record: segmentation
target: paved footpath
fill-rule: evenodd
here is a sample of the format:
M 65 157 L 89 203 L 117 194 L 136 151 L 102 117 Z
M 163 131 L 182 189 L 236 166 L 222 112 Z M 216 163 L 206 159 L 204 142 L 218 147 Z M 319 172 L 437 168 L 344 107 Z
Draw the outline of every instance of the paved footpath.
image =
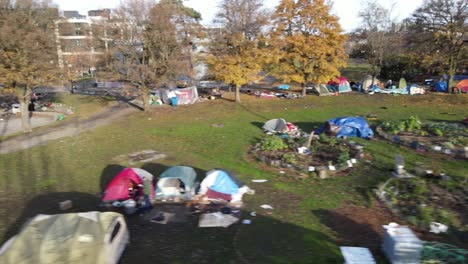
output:
M 116 120 L 129 114 L 138 112 L 139 110 L 124 103 L 120 103 L 117 105 L 109 108 L 83 120 L 69 120 L 58 126 L 51 127 L 47 129 L 22 135 L 4 140 L 0 142 L 0 154 L 7 154 L 37 146 L 46 144 L 47 142 L 65 137 L 70 137 L 78 135 L 81 133 L 92 130 L 98 127 L 109 124 Z

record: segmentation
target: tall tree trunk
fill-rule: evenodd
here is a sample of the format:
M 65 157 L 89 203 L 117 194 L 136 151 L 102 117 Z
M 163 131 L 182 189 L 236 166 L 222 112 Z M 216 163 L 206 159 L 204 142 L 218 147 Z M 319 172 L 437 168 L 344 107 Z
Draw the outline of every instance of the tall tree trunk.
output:
M 19 99 L 21 115 L 21 120 L 22 128 L 24 133 L 28 133 L 32 132 L 31 121 L 31 116 L 33 112 L 29 112 L 28 106 L 30 101 L 26 98 L 21 98 Z
M 453 86 L 454 86 L 453 80 L 454 74 L 455 76 L 456 66 L 455 59 L 453 53 L 449 58 L 449 67 L 448 72 L 447 89 L 449 92 L 451 91 Z
M 306 84 L 304 83 L 301 84 L 302 90 L 302 96 L 304 96 L 305 98 L 306 94 Z
M 142 106 L 144 112 L 145 110 L 145 112 L 149 110 L 148 104 L 149 100 L 149 92 L 147 88 L 145 86 L 143 90 L 142 88 L 142 99 L 143 101 Z
M 235 100 L 238 104 L 239 103 L 241 102 L 240 95 L 240 86 L 238 85 L 236 85 L 235 92 Z

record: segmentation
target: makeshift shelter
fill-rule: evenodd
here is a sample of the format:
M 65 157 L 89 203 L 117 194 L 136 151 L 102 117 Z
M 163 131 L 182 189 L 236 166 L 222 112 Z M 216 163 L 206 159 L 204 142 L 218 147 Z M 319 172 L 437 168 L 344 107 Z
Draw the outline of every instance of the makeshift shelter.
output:
M 464 93 L 468 93 L 468 79 L 466 79 L 461 81 L 456 85 L 456 86 L 459 91 Z
M 315 84 L 311 86 L 306 88 L 308 90 L 312 92 L 317 94 L 317 95 L 321 96 L 334 95 L 328 89 L 326 84 Z
M 3 245 L 0 249 L 0 263 L 33 263 L 37 264 L 54 263 L 88 263 L 105 264 L 118 263 L 121 256 L 129 240 L 129 234 L 126 223 L 122 215 L 114 212 L 86 212 L 82 213 L 76 213 L 52 215 L 38 215 L 31 220 L 18 234 L 7 241 Z
M 192 87 L 176 89 L 167 89 L 163 88 L 151 91 L 151 94 L 153 94 L 159 98 L 165 104 L 171 104 L 171 100 L 169 96 L 171 92 L 175 93 L 175 94 L 177 98 L 177 104 L 180 105 L 192 104 L 196 102 L 197 101 L 199 97 L 197 88 L 194 86 Z
M 209 199 L 229 201 L 232 202 L 241 202 L 243 194 L 251 190 L 241 182 L 237 177 L 232 174 L 220 169 L 214 169 L 207 172 L 205 179 L 201 182 L 199 194 L 204 195 Z
M 338 118 L 327 120 L 324 125 L 316 130 L 314 134 L 326 133 L 338 137 L 338 138 L 343 137 L 353 137 L 368 138 L 373 136 L 373 132 L 364 118 L 360 117 L 342 117 Z
M 448 92 L 447 85 L 448 84 L 444 81 L 440 81 L 435 84 L 435 88 L 436 92 Z
M 399 81 L 399 83 L 398 88 L 402 89 L 407 87 L 407 83 L 405 79 L 406 78 L 401 78 Z
M 361 86 L 363 91 L 365 91 L 369 89 L 372 85 L 376 85 L 376 86 L 381 83 L 380 82 L 376 77 L 372 78 L 372 76 L 368 75 L 364 77 L 362 83 L 361 81 L 362 85 Z
M 178 197 L 185 200 L 189 200 L 195 195 L 198 184 L 196 181 L 197 175 L 194 169 L 190 167 L 186 166 L 173 166 L 168 169 L 161 174 L 157 183 L 156 184 L 156 199 L 160 199 L 173 198 Z
M 298 131 L 297 127 L 291 123 L 290 123 L 285 120 L 280 118 L 281 119 L 272 119 L 268 121 L 264 124 L 262 128 L 267 132 L 274 133 L 294 133 Z
M 152 174 L 142 169 L 136 168 L 126 168 L 115 176 L 105 189 L 102 200 L 104 202 L 124 201 L 131 199 L 138 201 L 142 195 L 148 195 L 150 199 L 154 198 L 154 189 L 152 184 L 153 178 Z

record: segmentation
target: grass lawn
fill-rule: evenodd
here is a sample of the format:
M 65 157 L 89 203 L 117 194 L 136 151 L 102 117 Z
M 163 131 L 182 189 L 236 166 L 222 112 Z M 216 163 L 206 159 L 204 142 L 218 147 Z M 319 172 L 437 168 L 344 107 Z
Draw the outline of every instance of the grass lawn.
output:
M 245 197 L 246 212 L 256 211 L 258 215 L 251 225 L 235 225 L 225 229 L 200 229 L 193 223 L 171 226 L 157 225 L 143 221 L 137 216 L 129 217 L 131 242 L 123 256 L 122 263 L 152 263 L 156 261 L 163 263 L 285 263 L 342 263 L 338 246 L 342 245 L 340 234 L 328 227 L 327 213 L 341 207 L 350 206 L 373 207 L 371 189 L 390 176 L 395 155 L 402 154 L 410 168 L 418 161 L 439 166 L 451 176 L 468 177 L 468 169 L 466 161 L 423 155 L 406 148 L 395 146 L 380 140 L 362 142 L 373 156 L 372 162 L 359 165 L 349 176 L 319 181 L 313 179 L 299 180 L 263 168 L 261 164 L 248 162 L 246 153 L 250 145 L 263 134 L 261 127 L 267 119 L 282 117 L 308 131 L 330 118 L 341 116 L 376 114 L 380 120 L 403 119 L 415 114 L 424 120 L 458 121 L 465 118 L 468 95 L 443 95 L 405 96 L 349 94 L 335 97 L 308 97 L 296 100 L 276 99 L 261 99 L 243 96 L 243 103 L 239 105 L 227 100 L 218 100 L 174 108 L 159 108 L 149 113 L 139 113 L 74 138 L 64 138 L 45 145 L 16 153 L 0 156 L 0 200 L 3 205 L 0 209 L 0 238 L 4 241 L 15 232 L 25 219 L 38 213 L 57 212 L 57 202 L 69 199 L 74 200 L 74 210 L 95 210 L 104 181 L 128 164 L 117 164 L 115 157 L 146 149 L 154 149 L 169 155 L 166 159 L 140 166 L 157 175 L 171 165 L 190 165 L 201 174 L 215 167 L 225 168 L 237 173 L 257 194 Z M 269 212 L 258 207 L 262 204 L 271 204 L 275 209 Z M 269 179 L 267 183 L 250 183 L 253 178 Z M 221 123 L 225 126 L 211 126 Z

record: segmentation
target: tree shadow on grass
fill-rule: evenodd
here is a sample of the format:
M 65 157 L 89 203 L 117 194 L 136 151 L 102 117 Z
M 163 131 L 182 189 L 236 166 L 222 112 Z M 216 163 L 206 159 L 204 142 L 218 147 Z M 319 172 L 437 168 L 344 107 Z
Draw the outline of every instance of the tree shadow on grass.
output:
M 98 206 L 100 201 L 99 197 L 91 194 L 78 192 L 57 192 L 55 193 L 44 194 L 38 195 L 27 201 L 21 214 L 14 222 L 10 224 L 2 239 L 2 243 L 15 235 L 20 231 L 21 226 L 25 224 L 31 218 L 39 214 L 55 214 L 70 213 L 92 211 L 100 211 L 104 209 Z M 72 208 L 64 211 L 60 210 L 59 203 L 70 199 L 72 203 Z
M 336 211 L 319 209 L 311 212 L 320 219 L 323 224 L 324 224 L 337 233 L 337 243 L 341 246 L 364 247 L 369 248 L 372 252 L 373 256 L 379 261 L 384 261 L 385 257 L 381 249 L 383 238 L 384 229 L 379 223 L 380 219 L 374 220 L 371 215 L 353 216 L 359 218 L 358 222 L 347 215 Z M 369 208 L 368 213 L 372 212 Z M 355 214 L 359 214 L 359 212 L 355 212 Z M 381 223 L 382 225 L 389 223 Z M 379 231 L 375 230 L 379 227 Z M 371 220 L 367 219 L 371 217 Z
M 304 228 L 299 226 L 278 220 L 269 215 L 256 214 L 258 216 L 250 216 L 250 212 L 242 210 L 240 220 L 249 219 L 253 222 L 249 225 L 237 223 L 227 228 L 218 227 L 206 228 L 198 228 L 199 215 L 194 214 L 183 204 L 157 204 L 153 207 L 159 210 L 168 210 L 168 207 L 178 207 L 187 214 L 187 221 L 178 223 L 159 224 L 149 221 L 147 215 L 133 215 L 125 217 L 127 222 L 130 234 L 130 241 L 119 263 L 152 263 L 156 260 L 160 263 L 338 263 L 342 262 L 338 249 L 327 235 L 321 232 Z M 98 197 L 87 193 L 69 192 L 39 195 L 31 199 L 26 205 L 22 213 L 9 227 L 3 239 L 4 242 L 18 233 L 23 225 L 30 219 L 38 214 L 53 214 L 95 211 L 102 211 L 106 208 L 97 206 L 100 201 Z M 74 203 L 72 208 L 65 211 L 60 211 L 58 203 L 69 199 Z

